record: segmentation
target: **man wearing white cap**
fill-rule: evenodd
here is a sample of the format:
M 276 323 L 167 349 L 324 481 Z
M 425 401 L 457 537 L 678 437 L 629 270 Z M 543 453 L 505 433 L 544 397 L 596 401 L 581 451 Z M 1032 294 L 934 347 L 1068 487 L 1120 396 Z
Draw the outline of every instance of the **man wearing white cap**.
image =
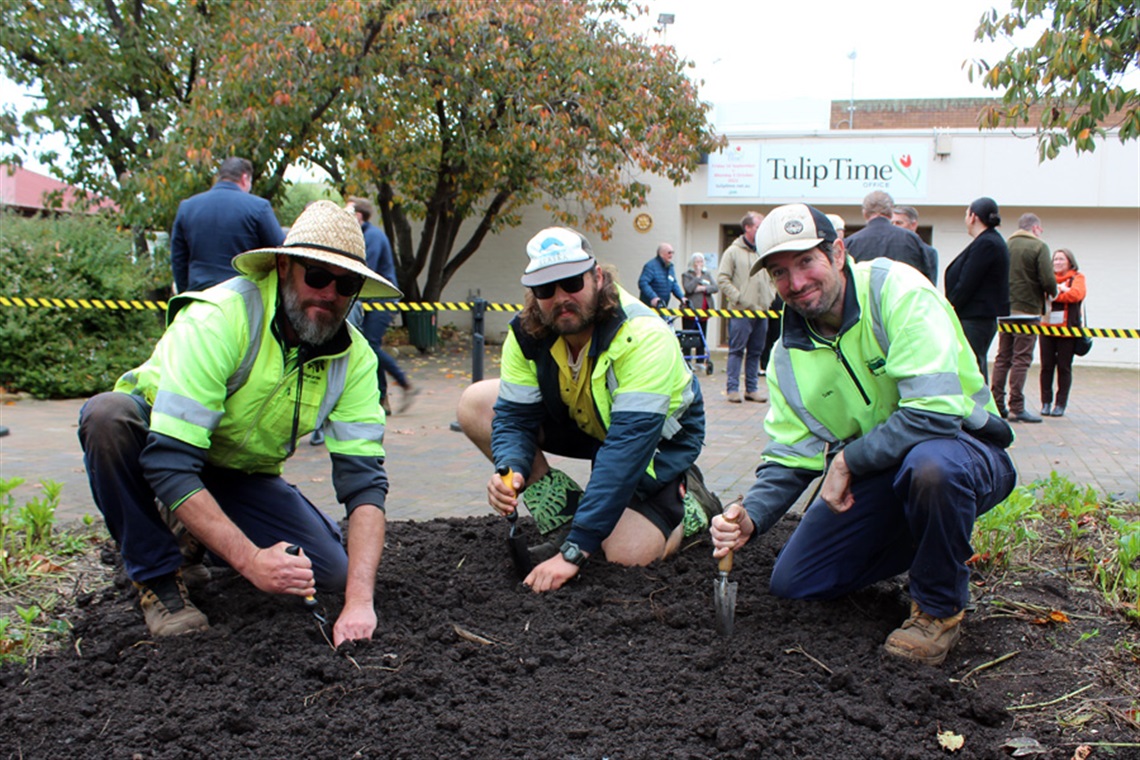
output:
M 719 503 L 705 491 L 695 463 L 704 441 L 705 415 L 700 385 L 684 362 L 675 335 L 658 315 L 613 281 L 612 273 L 599 266 L 585 237 L 573 230 L 557 227 L 542 230 L 526 245 L 529 262 L 521 281 L 529 289 L 524 310 L 512 322 L 503 348 L 500 378 L 470 385 L 460 400 L 457 417 L 463 431 L 508 478 L 493 474 L 488 484 L 488 502 L 500 514 L 514 513 L 521 497 L 548 542 L 531 556 L 540 561 L 523 582 L 537 592 L 555 590 L 575 576 L 586 559 L 603 549 L 608 561 L 626 565 L 645 565 L 674 553 L 684 535 L 702 531 L 709 518 L 704 509 L 719 512 Z M 583 491 L 564 473 L 549 467 L 545 452 L 592 461 L 591 477 Z
M 816 209 L 798 203 L 773 210 L 757 232 L 758 267 L 767 268 L 785 302 L 783 336 L 774 353 L 769 379 L 772 407 L 764 425 L 770 440 L 747 496 L 711 521 L 715 556 L 722 556 L 772 527 L 814 478 L 826 470 L 821 490 L 777 559 L 771 581 L 772 593 L 787 598 L 832 599 L 909 570 L 910 617 L 886 639 L 885 649 L 894 656 L 939 665 L 960 635 L 960 625 L 969 598 L 967 560 L 971 555 L 970 538 L 975 518 L 1005 498 L 1016 483 L 1013 465 L 1005 451 L 1013 432 L 998 412 L 952 308 L 919 271 L 886 258 L 858 264 L 845 255 L 829 220 Z
M 157 637 L 206 630 L 209 621 L 190 599 L 186 582 L 209 583 L 210 576 L 194 547 L 202 547 L 263 591 L 307 597 L 319 589 L 345 593 L 345 604 L 333 627 L 333 642 L 370 638 L 377 624 L 372 593 L 385 535 L 384 504 L 389 483 L 383 466 L 384 418 L 378 395 L 376 357 L 363 336 L 344 321 L 357 297 L 399 297 L 399 291 L 367 266 L 362 231 L 353 215 L 327 200 L 307 206 L 280 247 L 249 251 L 234 257 L 233 266 L 241 275 L 214 287 L 178 296 L 169 303 L 168 328 L 146 363 L 120 377 L 113 391 L 92 397 L 81 409 L 79 435 L 94 499 L 120 548 L 128 576 L 134 581 L 149 630 Z M 348 513 L 348 552 L 342 547 L 340 527 L 280 477 L 283 461 L 294 453 L 298 440 L 319 427 L 325 434 L 335 488 Z

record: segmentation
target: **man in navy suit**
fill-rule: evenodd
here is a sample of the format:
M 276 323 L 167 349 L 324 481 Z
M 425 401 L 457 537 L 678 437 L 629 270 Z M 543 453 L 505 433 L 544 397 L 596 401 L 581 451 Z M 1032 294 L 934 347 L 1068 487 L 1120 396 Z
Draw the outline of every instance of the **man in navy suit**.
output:
M 250 160 L 232 157 L 222 161 L 215 185 L 209 190 L 186 199 L 179 206 L 171 234 L 171 263 L 177 293 L 205 289 L 237 275 L 231 264 L 233 257 L 246 251 L 280 246 L 284 240 L 284 234 L 268 201 L 250 194 L 253 167 Z

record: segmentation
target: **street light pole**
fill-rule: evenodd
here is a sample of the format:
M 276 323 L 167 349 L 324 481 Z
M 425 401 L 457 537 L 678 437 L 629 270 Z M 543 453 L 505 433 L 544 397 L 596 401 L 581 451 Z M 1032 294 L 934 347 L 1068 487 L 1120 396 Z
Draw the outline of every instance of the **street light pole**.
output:
M 851 85 L 851 92 L 848 110 L 848 123 L 849 129 L 854 129 L 854 120 L 855 106 L 854 102 L 855 86 L 855 62 L 857 55 L 856 50 L 852 50 L 847 56 L 852 62 Z

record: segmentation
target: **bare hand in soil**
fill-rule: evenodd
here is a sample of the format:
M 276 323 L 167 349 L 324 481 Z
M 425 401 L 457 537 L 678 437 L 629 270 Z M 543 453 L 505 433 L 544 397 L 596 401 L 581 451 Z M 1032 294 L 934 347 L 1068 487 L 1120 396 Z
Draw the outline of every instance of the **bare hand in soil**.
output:
M 523 583 L 537 593 L 556 590 L 578 574 L 580 568 L 576 565 L 565 560 L 560 553 L 534 568 L 528 576 L 524 579 Z
M 740 503 L 734 503 L 726 507 L 723 513 L 712 518 L 710 525 L 710 532 L 714 545 L 713 558 L 719 558 L 725 556 L 730 549 L 734 551 L 738 550 L 744 546 L 756 528 Z
M 377 625 L 377 618 L 373 604 L 361 602 L 355 603 L 346 603 L 333 628 L 333 645 L 338 648 L 345 640 L 352 640 L 371 639 Z

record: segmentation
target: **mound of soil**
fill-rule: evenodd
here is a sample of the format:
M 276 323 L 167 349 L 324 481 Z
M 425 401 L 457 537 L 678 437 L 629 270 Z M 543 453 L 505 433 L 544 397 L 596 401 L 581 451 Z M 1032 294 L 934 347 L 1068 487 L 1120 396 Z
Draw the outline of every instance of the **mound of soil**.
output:
M 194 597 L 213 624 L 207 633 L 176 639 L 150 640 L 125 580 L 81 601 L 71 646 L 26 668 L 0 669 L 1 756 L 16 758 L 708 758 L 991 758 L 1008 756 L 1002 745 L 1014 736 L 1030 735 L 1054 751 L 1038 757 L 1069 758 L 1082 736 L 1061 735 L 1054 712 L 1009 710 L 1068 694 L 1089 680 L 1086 662 L 1056 647 L 1056 635 L 1012 616 L 972 614 L 959 647 L 941 669 L 912 665 L 884 656 L 881 642 L 906 615 L 908 604 L 901 578 L 837 602 L 811 603 L 778 600 L 766 592 L 772 561 L 794 524 L 790 519 L 739 556 L 732 576 L 739 584 L 735 634 L 727 639 L 714 634 L 712 546 L 702 537 L 668 562 L 634 570 L 592 562 L 578 579 L 556 593 L 536 596 L 515 580 L 506 549 L 506 521 L 483 518 L 391 523 L 378 586 L 379 627 L 375 639 L 332 650 L 317 623 L 297 600 L 260 594 L 238 575 L 224 571 Z M 1110 724 L 1080 729 L 1102 741 L 1136 741 L 1136 735 Z M 964 748 L 950 755 L 937 741 L 944 730 L 964 737 Z M 973 669 L 1015 649 L 1020 655 L 966 677 Z M 324 599 L 335 616 L 339 599 Z M 534 537 L 533 523 L 519 520 Z

